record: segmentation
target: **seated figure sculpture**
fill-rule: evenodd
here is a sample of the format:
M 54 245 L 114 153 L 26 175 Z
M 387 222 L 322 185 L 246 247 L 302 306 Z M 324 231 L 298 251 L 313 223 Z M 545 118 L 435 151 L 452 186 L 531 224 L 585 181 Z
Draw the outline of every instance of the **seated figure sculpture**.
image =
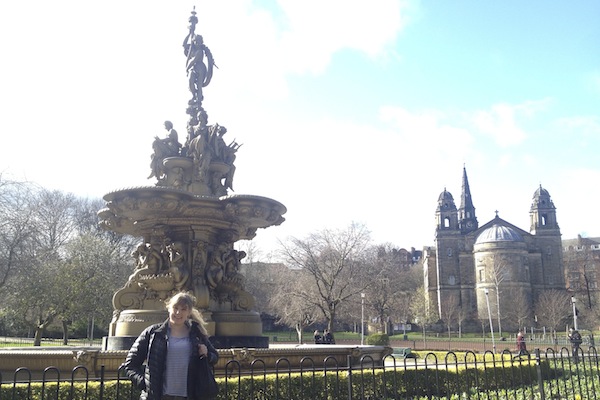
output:
M 169 121 L 165 121 L 164 126 L 168 133 L 167 137 L 162 139 L 156 136 L 152 146 L 154 151 L 154 152 L 151 156 L 151 173 L 148 179 L 155 177 L 160 180 L 164 173 L 163 160 L 168 157 L 179 156 L 181 145 L 178 141 L 178 134 L 173 128 L 173 124 Z

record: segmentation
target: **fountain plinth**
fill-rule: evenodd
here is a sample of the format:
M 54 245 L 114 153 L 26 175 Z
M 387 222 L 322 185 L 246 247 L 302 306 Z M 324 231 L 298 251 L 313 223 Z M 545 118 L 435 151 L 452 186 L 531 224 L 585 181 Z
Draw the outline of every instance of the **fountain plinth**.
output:
M 184 49 L 189 86 L 192 96 L 187 105 L 187 138 L 183 145 L 179 143 L 178 135 L 170 121 L 165 121 L 166 138 L 155 137 L 152 144 L 151 173 L 149 177 L 156 180 L 154 186 L 128 188 L 111 192 L 105 195 L 106 207 L 98 212 L 103 228 L 119 233 L 140 237 L 141 241 L 132 254 L 134 269 L 127 282 L 113 296 L 114 316 L 104 346 L 106 350 L 128 349 L 142 330 L 151 324 L 165 321 L 167 314 L 163 301 L 178 291 L 190 291 L 196 296 L 196 305 L 207 322 L 212 343 L 218 348 L 229 347 L 268 347 L 268 339 L 262 336 L 262 325 L 259 315 L 254 309 L 255 299 L 244 287 L 245 279 L 239 268 L 246 253 L 233 249 L 236 241 L 253 239 L 258 229 L 281 224 L 286 209 L 280 202 L 261 196 L 232 194 L 236 153 L 241 146 L 234 141 L 228 144 L 223 139 L 228 129 L 218 124 L 208 125 L 208 116 L 201 104 L 204 98 L 202 89 L 211 81 L 214 62 L 212 54 L 199 35 L 195 33 L 196 23 L 190 23 L 189 32 L 184 41 Z

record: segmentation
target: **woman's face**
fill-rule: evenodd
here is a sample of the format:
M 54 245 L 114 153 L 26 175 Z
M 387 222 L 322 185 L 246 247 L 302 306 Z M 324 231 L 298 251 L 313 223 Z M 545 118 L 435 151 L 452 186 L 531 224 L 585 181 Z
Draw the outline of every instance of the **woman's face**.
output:
M 172 326 L 181 326 L 186 322 L 190 315 L 191 311 L 189 307 L 185 304 L 175 304 L 169 311 L 169 321 Z

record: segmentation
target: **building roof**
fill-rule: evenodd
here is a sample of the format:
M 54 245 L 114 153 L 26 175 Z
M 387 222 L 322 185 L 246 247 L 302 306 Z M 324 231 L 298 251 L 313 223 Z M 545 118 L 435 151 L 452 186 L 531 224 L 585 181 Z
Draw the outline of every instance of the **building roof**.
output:
M 520 233 L 516 230 L 508 226 L 497 224 L 495 223 L 490 227 L 482 231 L 477 238 L 475 244 L 487 243 L 494 242 L 504 242 L 508 241 L 515 242 L 523 242 L 524 240 Z

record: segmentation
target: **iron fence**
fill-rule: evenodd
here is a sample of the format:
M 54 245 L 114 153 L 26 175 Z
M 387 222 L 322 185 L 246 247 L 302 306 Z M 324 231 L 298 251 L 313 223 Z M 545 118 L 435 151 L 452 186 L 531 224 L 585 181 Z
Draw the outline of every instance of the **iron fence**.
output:
M 322 400 L 427 399 L 598 399 L 600 387 L 599 358 L 594 346 L 573 354 L 569 348 L 564 347 L 557 351 L 552 348 L 519 356 L 507 351 L 495 354 L 491 352 L 477 353 L 472 351 L 439 353 L 430 352 L 421 358 L 407 358 L 391 355 L 381 360 L 373 360 L 369 355 L 354 363 L 329 356 L 322 360 L 314 360 L 308 357 L 303 358 L 298 365 L 292 365 L 288 359 L 280 358 L 274 365 L 268 366 L 264 360 L 256 359 L 247 364 L 231 360 L 218 375 L 221 390 L 217 399 L 266 399 L 296 400 L 301 399 Z M 99 377 L 92 376 L 84 366 L 78 366 L 66 373 L 50 366 L 37 378 L 27 368 L 19 368 L 10 376 L 0 376 L 0 400 L 43 399 L 69 400 L 82 399 L 115 400 L 138 398 L 139 391 L 132 387 L 121 371 L 116 379 L 106 379 L 102 367 Z

